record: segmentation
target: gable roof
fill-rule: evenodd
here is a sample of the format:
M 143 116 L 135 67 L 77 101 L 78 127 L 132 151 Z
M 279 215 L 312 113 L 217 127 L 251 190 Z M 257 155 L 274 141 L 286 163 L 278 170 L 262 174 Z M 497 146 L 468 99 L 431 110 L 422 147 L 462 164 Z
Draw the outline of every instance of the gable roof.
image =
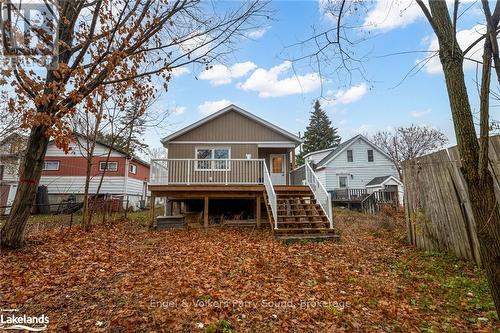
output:
M 349 140 L 342 142 L 333 150 L 331 152 L 318 162 L 317 167 L 320 167 L 324 165 L 328 161 L 345 148 L 355 141 L 358 137 L 359 136 L 355 136 L 355 137 L 349 139 Z
M 392 179 L 398 183 L 402 185 L 403 185 L 401 181 L 392 175 L 388 175 L 386 176 L 382 176 L 373 178 L 373 179 L 365 185 L 368 187 L 373 186 L 377 186 L 382 185 L 388 181 L 388 180 Z
M 325 152 L 333 150 L 337 148 L 338 147 L 332 147 L 324 149 L 311 152 L 307 153 L 309 154 L 304 155 L 304 158 L 306 158 L 310 156 Z
M 335 150 L 331 151 L 328 155 L 318 162 L 317 167 L 323 167 L 343 151 L 353 144 L 357 139 L 361 139 L 373 148 L 389 159 L 391 159 L 384 151 L 375 145 L 365 137 L 363 135 L 359 134 L 341 143 L 337 146 Z
M 197 128 L 206 123 L 228 112 L 233 111 L 238 113 L 274 131 L 279 133 L 284 136 L 297 143 L 301 143 L 303 141 L 299 137 L 269 122 L 239 107 L 233 104 L 228 106 L 204 118 L 165 137 L 160 142 L 164 144 L 188 132 Z

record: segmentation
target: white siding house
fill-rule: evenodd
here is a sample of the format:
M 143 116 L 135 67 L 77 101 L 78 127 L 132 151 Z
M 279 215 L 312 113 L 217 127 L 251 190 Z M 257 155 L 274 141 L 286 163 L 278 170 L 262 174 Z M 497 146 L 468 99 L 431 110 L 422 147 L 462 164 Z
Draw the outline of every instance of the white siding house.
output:
M 400 196 L 402 201 L 403 186 L 400 180 L 396 167 L 388 155 L 362 135 L 357 135 L 334 148 L 311 153 L 305 156 L 306 161 L 313 164 L 316 173 L 319 179 L 328 191 L 333 191 L 341 189 L 352 189 L 367 190 L 368 193 L 384 188 L 385 184 L 392 185 L 397 185 Z M 368 184 L 378 179 L 378 177 L 384 178 L 381 181 L 388 179 L 386 183 L 382 184 L 375 182 L 378 186 L 367 187 Z

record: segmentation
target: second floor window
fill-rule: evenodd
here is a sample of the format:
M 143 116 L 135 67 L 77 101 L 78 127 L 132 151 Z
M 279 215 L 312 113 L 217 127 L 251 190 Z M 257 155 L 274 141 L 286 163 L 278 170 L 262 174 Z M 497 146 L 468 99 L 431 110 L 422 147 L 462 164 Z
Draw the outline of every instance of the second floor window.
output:
M 374 162 L 374 157 L 373 150 L 369 150 L 367 151 L 368 157 L 368 162 Z
M 118 167 L 118 162 L 100 162 L 99 165 L 99 171 L 117 171 Z
M 353 162 L 353 151 L 351 150 L 347 150 L 347 161 L 349 162 Z
M 197 170 L 224 170 L 229 169 L 229 162 L 227 161 L 230 157 L 230 152 L 229 148 L 197 148 L 196 151 L 196 167 Z M 205 160 L 207 161 L 200 161 Z
M 137 172 L 137 166 L 134 164 L 130 164 L 129 167 L 129 172 L 133 174 L 136 174 Z
M 43 170 L 48 171 L 55 171 L 59 170 L 59 161 L 44 161 L 44 163 Z

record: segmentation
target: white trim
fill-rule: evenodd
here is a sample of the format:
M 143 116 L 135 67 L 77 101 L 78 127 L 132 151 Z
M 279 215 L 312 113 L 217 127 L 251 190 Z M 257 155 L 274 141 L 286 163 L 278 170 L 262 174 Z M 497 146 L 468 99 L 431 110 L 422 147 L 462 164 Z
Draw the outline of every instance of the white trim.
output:
M 374 151 L 373 149 L 367 149 L 367 162 L 369 163 L 373 163 L 375 162 L 375 158 Z M 372 156 L 372 160 L 370 162 L 370 156 L 369 152 L 372 151 L 371 158 Z
M 295 144 L 293 143 L 259 143 L 257 144 L 258 148 L 295 148 Z
M 301 143 L 302 141 L 299 137 L 269 122 L 239 107 L 233 104 L 232 104 L 200 120 L 169 135 L 162 139 L 161 138 L 161 143 L 164 144 L 170 141 L 183 134 L 192 130 L 229 111 L 235 111 L 265 126 L 270 128 L 279 133 L 293 140 L 294 142 Z
M 290 145 L 291 147 L 295 147 L 295 143 L 291 141 L 174 141 L 169 143 L 174 144 L 242 144 L 273 145 L 272 147 L 275 147 L 277 145 Z
M 137 165 L 132 163 L 129 163 L 128 168 L 129 168 L 129 172 L 132 174 L 136 175 L 137 173 Z M 132 166 L 132 170 L 135 169 L 135 171 L 131 171 L 130 169 Z
M 352 149 L 347 149 L 346 152 L 346 159 L 347 163 L 354 163 L 354 154 Z M 351 153 L 351 161 L 349 161 L 349 150 Z
M 381 149 L 372 143 L 366 138 L 363 135 L 359 134 L 354 137 L 348 140 L 352 140 L 348 145 L 344 147 L 339 151 L 338 150 L 335 154 L 322 164 L 322 167 L 329 163 L 339 155 L 353 144 L 359 139 L 363 140 L 375 150 L 379 152 L 391 161 L 393 161 L 392 160 L 388 154 L 386 153 Z
M 328 148 L 316 151 L 311 152 L 305 155 L 304 154 L 304 158 L 306 158 L 312 155 L 314 155 L 328 151 L 331 151 L 337 148 L 338 147 L 330 147 L 332 148 Z
M 58 160 L 44 160 L 44 163 L 42 171 L 59 171 L 60 169 L 60 161 Z M 57 168 L 55 169 L 47 169 L 46 167 L 46 163 L 57 163 Z
M 231 169 L 231 163 L 229 162 L 231 159 L 231 147 L 209 146 L 199 146 L 195 147 L 194 160 L 195 158 L 194 169 L 196 171 L 230 171 Z M 199 159 L 197 155 L 198 150 L 211 150 L 211 158 L 205 160 L 207 161 L 211 161 L 210 165 L 212 166 L 209 168 L 198 168 L 198 161 L 204 161 L 205 159 Z M 227 149 L 228 151 L 228 158 L 226 159 L 215 159 L 214 156 L 214 150 L 218 150 L 216 149 Z M 228 166 L 225 168 L 214 168 L 214 161 L 225 161 L 227 160 L 226 165 Z
M 345 174 L 339 174 L 338 176 L 337 174 L 338 184 L 338 189 L 345 189 L 349 188 L 349 177 L 350 179 L 349 175 Z M 346 179 L 346 187 L 341 187 L 340 184 L 340 179 L 341 177 L 345 177 Z
M 99 171 L 113 172 L 117 172 L 118 170 L 118 162 L 116 161 L 107 161 L 109 162 L 104 161 L 100 161 L 99 164 Z M 101 167 L 103 163 L 106 163 L 106 165 L 112 164 L 116 164 L 116 169 L 114 170 L 108 168 L 104 169 Z

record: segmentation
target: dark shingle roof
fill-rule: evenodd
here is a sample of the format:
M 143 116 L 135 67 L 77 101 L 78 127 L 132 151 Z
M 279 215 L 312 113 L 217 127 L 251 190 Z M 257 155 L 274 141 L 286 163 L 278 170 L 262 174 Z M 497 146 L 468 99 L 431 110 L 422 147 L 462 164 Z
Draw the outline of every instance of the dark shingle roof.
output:
M 373 178 L 371 181 L 366 184 L 366 186 L 373 186 L 381 184 L 386 180 L 392 176 L 390 175 L 386 175 L 388 176 L 382 176 Z
M 325 163 L 333 156 L 351 143 L 360 136 L 358 135 L 353 137 L 348 140 L 341 143 L 333 150 L 327 155 L 317 163 L 317 167 L 321 167 Z

